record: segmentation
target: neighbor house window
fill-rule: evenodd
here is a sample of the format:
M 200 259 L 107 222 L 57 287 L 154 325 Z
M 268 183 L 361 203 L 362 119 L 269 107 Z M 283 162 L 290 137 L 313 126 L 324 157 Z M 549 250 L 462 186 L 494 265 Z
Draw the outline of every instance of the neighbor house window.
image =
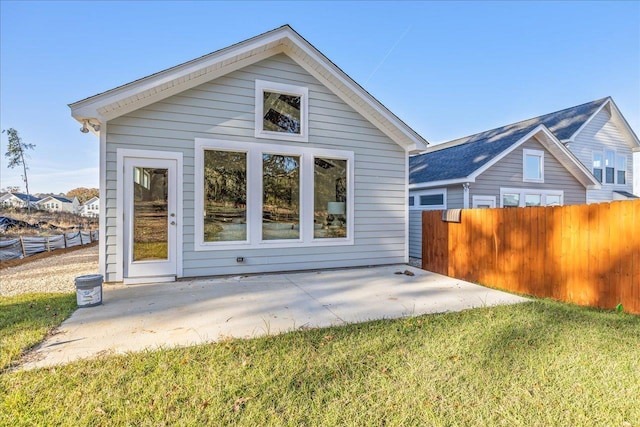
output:
M 544 182 L 544 151 L 525 149 L 523 151 L 523 181 L 538 182 Z
M 195 195 L 202 195 L 195 198 L 194 246 L 196 251 L 226 249 L 265 248 L 325 245 L 352 245 L 354 241 L 353 230 L 354 202 L 353 185 L 354 153 L 350 151 L 320 149 L 297 145 L 289 146 L 195 138 Z
M 446 209 L 446 199 L 447 191 L 443 188 L 436 189 L 424 190 L 415 191 L 411 197 L 414 197 L 414 203 L 410 203 L 410 209 L 421 210 L 429 210 Z
M 246 213 L 247 199 L 247 153 L 239 152 L 216 150 L 204 150 L 204 190 L 203 194 L 204 202 L 204 242 L 236 241 L 247 241 Z
M 616 180 L 617 184 L 626 184 L 626 175 L 627 163 L 626 156 L 620 155 L 616 155 Z
M 615 151 L 611 150 L 605 150 L 605 183 L 609 184 L 613 184 L 615 181 Z
M 527 189 L 505 188 L 500 188 L 502 207 L 522 207 L 545 206 L 561 206 L 563 203 L 563 199 L 564 195 L 562 190 L 549 190 Z
M 255 137 L 260 138 L 265 138 L 285 140 L 295 140 L 303 142 L 308 141 L 308 88 L 259 80 L 255 80 Z
M 409 206 L 414 206 L 415 201 L 415 197 L 414 196 L 410 196 L 409 199 Z
M 343 238 L 347 236 L 347 226 L 346 217 L 348 196 L 347 191 L 347 160 L 316 157 L 314 161 L 314 238 L 334 238 L 339 237 Z
M 604 161 L 603 154 L 600 152 L 594 152 L 593 155 L 593 173 L 597 180 L 602 183 L 603 177 L 603 159 Z

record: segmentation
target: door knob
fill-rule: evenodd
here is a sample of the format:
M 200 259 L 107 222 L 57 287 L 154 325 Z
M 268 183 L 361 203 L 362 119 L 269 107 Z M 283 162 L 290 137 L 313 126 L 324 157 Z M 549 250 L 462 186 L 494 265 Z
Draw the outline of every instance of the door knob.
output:
M 172 222 L 169 224 L 174 225 L 177 223 L 175 221 L 170 221 Z

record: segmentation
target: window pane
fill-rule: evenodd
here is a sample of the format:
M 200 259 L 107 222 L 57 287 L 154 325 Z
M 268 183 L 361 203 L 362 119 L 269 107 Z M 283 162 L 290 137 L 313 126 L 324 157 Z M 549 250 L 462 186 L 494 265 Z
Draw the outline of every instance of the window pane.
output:
M 626 182 L 626 167 L 627 169 L 626 160 L 626 156 L 617 156 L 616 159 L 617 179 L 617 183 L 620 184 L 625 184 Z
M 605 166 L 610 167 L 614 167 L 615 157 L 615 152 L 610 150 L 606 150 L 605 153 Z
M 593 156 L 593 168 L 597 168 L 601 169 L 603 166 L 603 155 L 600 153 L 594 153 Z
M 286 95 L 273 92 L 264 92 L 263 105 L 263 130 L 269 131 L 300 134 L 301 132 L 301 96 L 297 95 Z
M 168 259 L 168 169 L 136 168 L 134 169 L 133 220 L 133 261 Z
M 620 184 L 626 184 L 626 172 L 623 170 L 618 170 L 617 173 L 617 183 Z
M 541 195 L 535 194 L 529 194 L 525 195 L 525 206 L 541 206 Z
M 443 205 L 444 203 L 444 195 L 442 194 L 435 194 L 431 195 L 421 195 L 420 198 L 420 205 L 422 206 L 426 206 Z
M 516 193 L 513 193 L 509 194 L 504 194 L 503 197 L 503 206 L 506 207 L 518 207 L 519 205 L 519 199 L 520 195 Z
M 410 196 L 409 199 L 409 206 L 414 206 L 415 198 L 414 196 Z
M 538 180 L 542 179 L 541 166 L 541 157 L 536 155 L 525 155 L 525 163 L 524 178 L 532 180 Z
M 347 225 L 346 221 L 347 205 L 347 160 L 341 160 L 322 158 L 316 158 L 314 162 L 314 238 L 342 238 L 347 236 Z
M 613 167 L 606 167 L 606 183 L 612 184 L 614 183 L 614 179 L 615 171 Z
M 547 195 L 546 198 L 546 205 L 549 206 L 559 206 L 561 205 L 560 196 L 558 195 Z
M 593 171 L 594 175 L 597 179 L 598 181 L 602 183 L 603 170 L 601 169 L 594 169 Z
M 231 241 L 247 241 L 246 213 L 246 186 L 247 172 L 246 153 L 209 150 L 205 150 L 204 157 L 204 238 L 204 242 Z
M 300 178 L 299 170 L 300 166 L 300 157 L 268 154 L 263 154 L 263 209 L 262 232 L 263 240 L 300 239 L 299 220 Z

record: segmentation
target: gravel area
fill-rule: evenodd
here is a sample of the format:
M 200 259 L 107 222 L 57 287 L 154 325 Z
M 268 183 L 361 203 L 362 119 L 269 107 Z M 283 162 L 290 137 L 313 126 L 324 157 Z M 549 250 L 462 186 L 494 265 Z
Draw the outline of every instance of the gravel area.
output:
M 98 245 L 90 247 L 25 263 L 21 265 L 0 270 L 0 296 L 11 296 L 28 293 L 75 293 L 75 278 L 82 275 L 98 273 Z
M 408 264 L 411 266 L 418 268 L 422 268 L 422 260 L 419 258 L 410 257 L 409 260 Z

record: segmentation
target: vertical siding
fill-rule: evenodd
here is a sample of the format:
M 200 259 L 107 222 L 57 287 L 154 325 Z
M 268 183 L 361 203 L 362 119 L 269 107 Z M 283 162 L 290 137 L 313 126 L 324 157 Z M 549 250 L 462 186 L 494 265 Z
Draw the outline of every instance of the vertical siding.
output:
M 564 190 L 564 205 L 581 204 L 586 203 L 586 189 L 561 163 L 534 138 L 521 145 L 483 173 L 470 186 L 471 201 L 474 195 L 496 196 L 496 206 L 500 207 L 500 187 L 519 188 L 534 188 L 548 190 Z M 544 151 L 544 183 L 523 182 L 523 149 L 531 149 Z
M 605 148 L 616 150 L 616 154 L 627 156 L 627 185 L 602 184 L 601 190 L 588 190 L 587 195 L 587 199 L 588 203 L 600 202 L 613 200 L 613 190 L 633 192 L 633 158 L 631 148 L 625 141 L 622 135 L 617 128 L 612 122 L 609 112 L 603 108 L 581 132 L 576 137 L 574 142 L 570 143 L 568 147 L 579 160 L 590 170 L 592 170 L 592 155 L 593 151 L 598 151 L 603 152 Z
M 107 280 L 115 278 L 116 152 L 118 148 L 182 151 L 184 158 L 183 195 L 183 273 L 185 277 L 365 265 L 405 262 L 405 152 L 397 145 L 288 57 L 280 54 L 131 113 L 109 122 L 107 140 L 107 196 L 106 202 Z M 291 145 L 355 151 L 355 217 L 353 246 L 300 247 L 273 249 L 194 251 L 194 199 L 202 196 L 194 194 L 194 141 L 196 137 L 273 144 Z M 309 143 L 301 143 L 254 139 L 254 83 L 256 79 L 309 87 Z M 236 263 L 237 256 L 243 256 L 246 261 L 241 266 Z

